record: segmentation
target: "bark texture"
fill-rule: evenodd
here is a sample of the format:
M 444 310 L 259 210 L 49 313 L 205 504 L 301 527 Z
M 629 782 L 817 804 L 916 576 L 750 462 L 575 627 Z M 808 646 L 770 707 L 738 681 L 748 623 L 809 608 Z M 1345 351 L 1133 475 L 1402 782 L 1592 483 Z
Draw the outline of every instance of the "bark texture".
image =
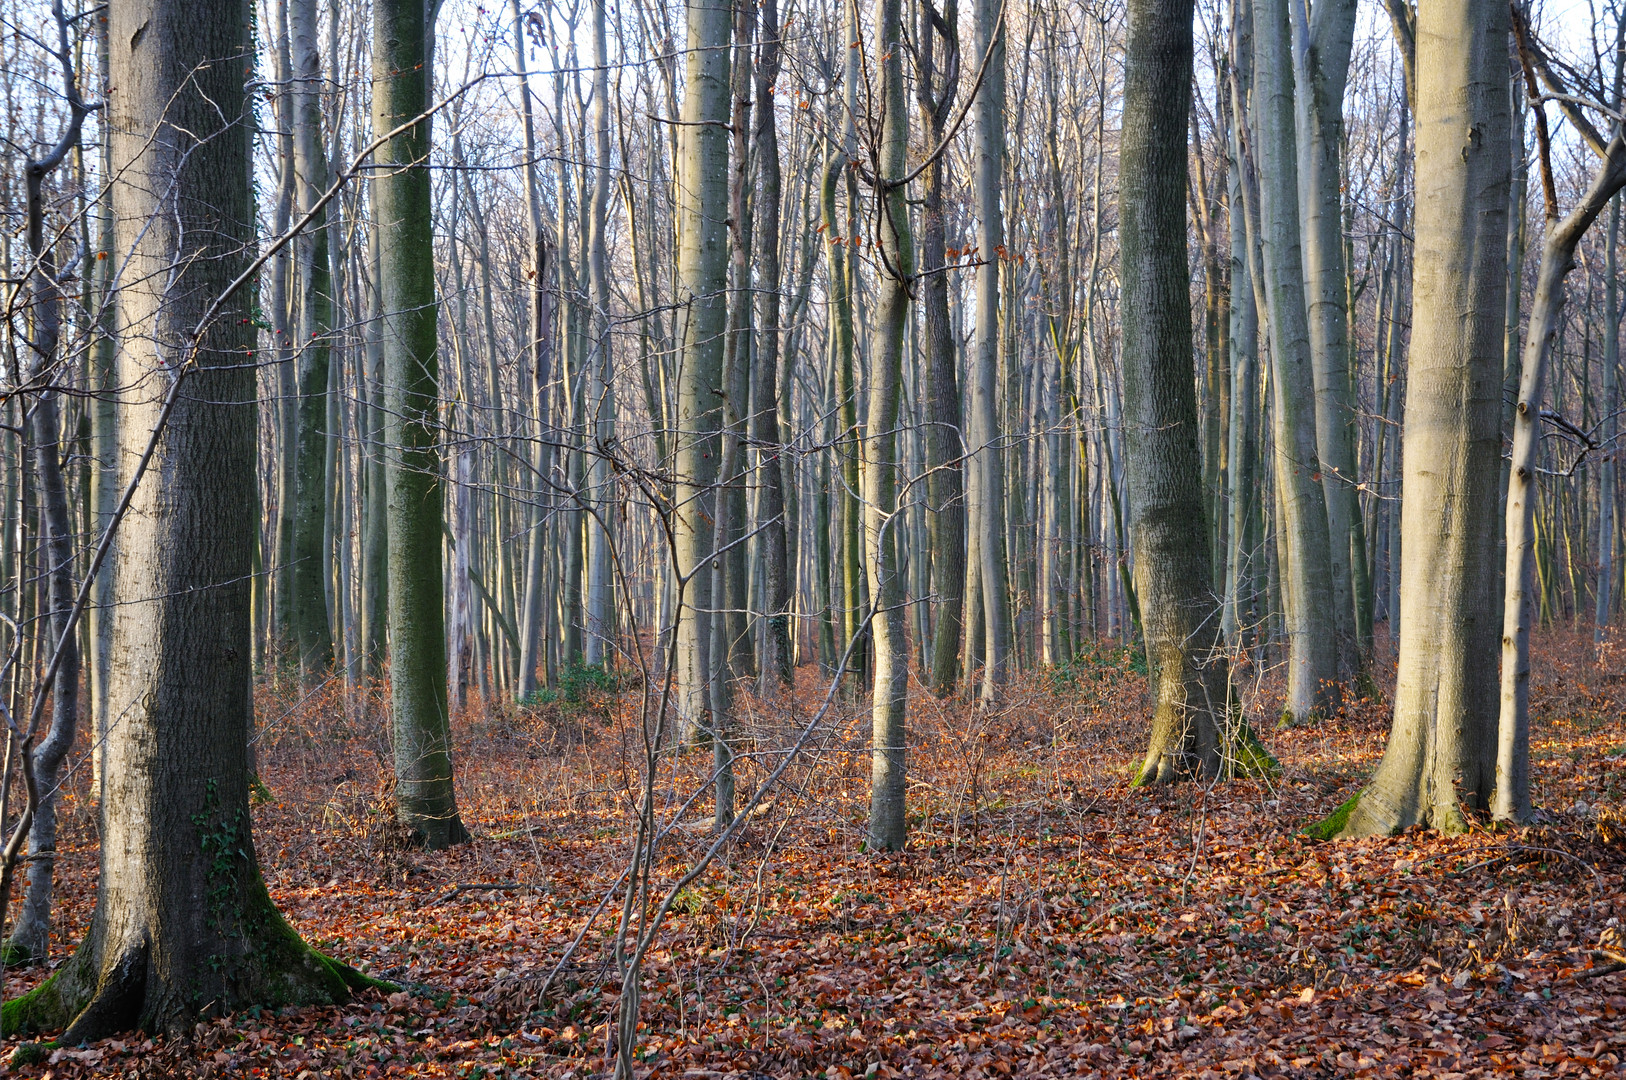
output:
M 106 753 L 97 903 L 87 935 L 72 958 L 41 987 L 4 1007 L 4 1033 L 65 1027 L 63 1044 L 97 1039 L 130 1027 L 179 1032 L 199 1017 L 249 1006 L 340 1002 L 362 977 L 310 950 L 285 924 L 266 894 L 254 855 L 248 809 L 251 694 L 250 573 L 252 548 L 255 405 L 247 292 L 241 290 L 204 322 L 209 305 L 243 269 L 252 231 L 244 86 L 248 55 L 248 5 L 232 0 L 203 7 L 171 0 L 134 0 L 111 9 L 114 250 L 130 253 L 118 311 L 121 488 L 150 460 L 123 524 L 118 553 L 111 701 L 119 722 L 111 727 Z
M 895 179 L 904 175 L 909 131 L 902 63 L 902 0 L 877 0 L 875 11 L 875 52 L 880 70 L 881 140 L 875 196 L 879 204 L 875 216 L 880 267 L 880 285 L 871 337 L 870 385 L 866 428 L 862 448 L 864 464 L 864 530 L 870 591 L 875 603 L 872 723 L 872 776 L 867 850 L 901 850 L 905 843 L 906 749 L 905 728 L 908 670 L 903 581 L 897 553 L 899 440 L 897 435 L 903 344 L 909 317 L 909 289 L 914 273 L 914 251 L 904 185 Z
M 1281 515 L 1278 527 L 1285 554 L 1281 571 L 1284 619 L 1289 640 L 1288 692 L 1282 722 L 1298 723 L 1329 711 L 1336 703 L 1339 678 L 1332 559 L 1315 415 L 1315 383 L 1305 302 L 1294 119 L 1288 0 L 1257 0 L 1254 5 L 1256 152 L 1259 182 L 1263 273 L 1271 346 L 1274 437 L 1274 474 Z
M 1123 366 L 1129 532 L 1148 658 L 1153 677 L 1154 711 L 1150 746 L 1135 783 L 1167 782 L 1190 776 L 1211 777 L 1252 770 L 1257 744 L 1240 742 L 1240 715 L 1232 717 L 1227 666 L 1219 645 L 1220 614 L 1214 590 L 1199 448 L 1185 222 L 1187 93 L 1193 65 L 1192 0 L 1132 0 L 1125 57 L 1125 99 L 1120 164 L 1120 206 L 1124 333 Z
M 679 239 L 677 275 L 681 351 L 674 446 L 676 476 L 672 525 L 676 572 L 683 580 L 677 627 L 678 707 L 686 738 L 706 729 L 712 608 L 710 558 L 721 419 L 722 366 L 727 307 L 729 149 L 728 144 L 730 11 L 728 6 L 689 0 L 687 11 L 687 56 L 677 190 Z
M 378 149 L 374 188 L 375 211 L 381 232 L 379 285 L 383 296 L 382 342 L 386 401 L 388 584 L 392 726 L 398 819 L 426 848 L 443 848 L 469 839 L 456 808 L 450 748 L 442 554 L 443 502 L 438 441 L 437 301 L 433 273 L 430 175 L 427 167 L 432 123 L 426 115 Z M 429 106 L 433 0 L 379 0 L 374 9 L 373 127 L 381 135 L 424 113 Z
M 1507 201 L 1510 167 L 1507 71 L 1509 12 L 1505 5 L 1459 0 L 1434 0 L 1418 10 L 1416 26 L 1416 202 L 1413 336 L 1408 357 L 1403 458 L 1402 541 L 1398 668 L 1394 715 L 1385 755 L 1368 787 L 1322 826 L 1322 832 L 1352 836 L 1394 833 L 1417 822 L 1451 832 L 1466 828 L 1462 807 L 1487 808 L 1494 779 L 1497 666 L 1496 524 L 1499 465 Z

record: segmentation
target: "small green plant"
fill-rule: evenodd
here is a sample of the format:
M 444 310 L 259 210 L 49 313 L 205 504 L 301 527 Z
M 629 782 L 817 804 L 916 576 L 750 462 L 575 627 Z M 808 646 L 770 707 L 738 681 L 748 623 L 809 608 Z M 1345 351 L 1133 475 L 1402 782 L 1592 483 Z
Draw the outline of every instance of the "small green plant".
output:
M 1049 689 L 1057 693 L 1075 690 L 1111 677 L 1128 673 L 1143 676 L 1149 674 L 1144 649 L 1138 644 L 1128 647 L 1097 644 L 1045 670 L 1043 677 Z
M 688 888 L 683 888 L 674 897 L 669 910 L 692 916 L 700 914 L 706 908 L 706 899 L 698 892 Z
M 560 693 L 552 687 L 542 687 L 518 699 L 518 704 L 523 708 L 538 708 L 553 704 L 560 700 Z
M 586 664 L 572 663 L 564 666 L 559 674 L 559 694 L 566 703 L 579 704 L 591 694 L 612 694 L 618 689 L 616 677 L 605 664 Z

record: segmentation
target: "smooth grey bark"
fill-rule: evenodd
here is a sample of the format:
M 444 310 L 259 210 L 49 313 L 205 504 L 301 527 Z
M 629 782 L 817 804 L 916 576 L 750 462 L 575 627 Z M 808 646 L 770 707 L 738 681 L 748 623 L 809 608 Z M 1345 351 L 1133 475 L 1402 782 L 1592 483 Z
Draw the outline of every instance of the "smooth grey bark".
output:
M 428 115 L 435 6 L 431 0 L 378 0 L 374 9 L 373 72 L 373 130 L 383 135 L 421 116 L 375 152 L 374 209 L 381 232 L 379 282 L 383 298 L 382 345 L 385 380 L 390 677 L 397 817 L 419 843 L 436 850 L 469 839 L 457 811 L 451 763 L 442 558 L 444 499 L 438 438 L 438 302 L 434 286 L 430 175 L 431 120 Z
M 59 356 L 63 305 L 53 241 L 45 238 L 46 181 L 79 146 L 84 122 L 90 111 L 78 93 L 65 15 L 59 5 L 54 10 L 64 97 L 69 108 L 68 124 L 57 142 L 40 158 L 29 157 L 24 164 L 26 250 L 30 265 L 26 286 L 29 331 L 26 380 L 37 393 L 32 404 L 28 434 L 33 451 L 43 548 L 41 621 L 46 625 L 43 657 L 60 657 L 51 684 L 31 687 L 35 694 L 51 694 L 51 718 L 39 742 L 32 718 L 17 746 L 24 756 L 26 802 L 33 811 L 27 838 L 28 866 L 22 908 L 0 959 L 4 964 L 44 962 L 48 958 L 56 855 L 56 810 L 61 766 L 75 739 L 79 714 L 80 644 L 73 617 L 76 594 L 73 527 L 68 480 L 63 467 L 64 444 L 58 386 L 66 382 L 63 356 Z M 0 905 L 9 900 L 9 892 L 0 891 Z M 36 716 L 39 704 L 29 703 Z
M 906 843 L 906 718 L 908 665 L 902 573 L 898 564 L 896 531 L 902 522 L 898 499 L 898 433 L 902 354 L 909 319 L 910 287 L 916 270 L 905 183 L 909 129 L 903 64 L 902 0 L 876 0 L 874 62 L 879 69 L 880 145 L 875 161 L 876 243 L 879 260 L 879 289 L 870 341 L 869 399 L 862 447 L 864 467 L 864 530 L 870 594 L 874 605 L 873 635 L 874 645 L 871 752 L 871 795 L 866 851 L 900 851 Z
M 292 560 L 297 422 L 295 369 L 297 320 L 291 316 L 290 290 L 294 273 L 295 245 L 284 245 L 272 257 L 269 319 L 277 365 L 277 519 L 274 543 L 276 572 L 273 610 L 279 677 L 283 659 L 280 652 L 292 643 Z M 273 219 L 273 231 L 279 236 L 287 233 L 297 197 L 294 96 L 291 89 L 276 97 L 278 194 Z M 280 86 L 292 87 L 293 71 L 289 26 L 289 0 L 282 0 L 277 4 L 276 77 Z
M 968 527 L 977 531 L 981 604 L 985 623 L 981 700 L 991 702 L 1006 675 L 1005 668 L 1010 647 L 1010 609 L 1006 560 L 1005 469 L 997 406 L 1001 313 L 1000 276 L 1006 259 L 1002 197 L 1005 151 L 1006 69 L 1006 40 L 1004 10 L 999 0 L 974 0 L 974 52 L 986 69 L 975 104 L 974 181 L 977 223 L 976 322 L 970 380 L 971 467 L 976 481 L 969 485 Z
M 610 528 L 614 517 L 614 493 L 610 468 L 615 439 L 615 401 L 611 367 L 610 296 L 607 229 L 607 209 L 611 170 L 608 71 L 605 0 L 595 0 L 590 4 L 589 23 L 593 65 L 591 123 L 593 135 L 593 177 L 588 208 L 586 258 L 588 273 L 591 331 L 587 366 L 585 416 L 587 426 L 586 541 L 585 621 L 582 658 L 585 665 L 606 664 L 613 652 L 615 621 Z
M 1250 568 L 1252 523 L 1257 505 L 1258 367 L 1259 320 L 1252 267 L 1256 227 L 1250 233 L 1249 224 L 1257 215 L 1258 190 L 1250 158 L 1245 155 L 1242 125 L 1252 77 L 1252 31 L 1246 3 L 1238 3 L 1233 10 L 1228 151 L 1231 159 L 1228 174 L 1230 260 L 1229 335 L 1232 379 L 1227 511 L 1230 516 L 1225 564 L 1225 586 L 1221 628 L 1223 640 L 1235 647 L 1252 612 L 1253 576 Z
M 1384 757 L 1368 786 L 1323 825 L 1322 832 L 1347 836 L 1386 834 L 1420 823 L 1451 832 L 1466 828 L 1462 807 L 1487 808 L 1494 782 L 1497 609 L 1496 531 L 1504 306 L 1507 197 L 1510 169 L 1507 75 L 1508 8 L 1465 0 L 1432 0 L 1417 12 L 1416 198 L 1413 318 L 1405 403 L 1399 653 L 1393 722 Z
M 538 156 L 533 103 L 525 56 L 526 23 L 518 0 L 511 0 L 510 9 L 514 26 L 515 68 L 519 76 L 520 108 L 525 159 L 521 174 L 526 197 L 527 246 L 532 263 L 527 271 L 532 285 L 527 298 L 525 351 L 531 386 L 522 389 L 534 407 L 543 403 L 549 385 L 545 357 L 552 321 L 548 303 L 548 265 L 538 172 Z M 526 701 L 538 691 L 537 670 L 544 660 L 547 517 L 546 512 L 554 503 L 550 486 L 552 454 L 548 438 L 538 440 L 531 462 L 536 478 L 530 489 L 532 505 L 518 512 L 529 513 L 524 563 L 524 580 L 520 592 L 520 627 L 519 670 L 514 689 L 517 700 Z M 491 385 L 498 385 L 494 374 Z M 537 407 L 539 423 L 543 419 Z
M 1494 819 L 1526 823 L 1532 815 L 1529 781 L 1529 640 L 1534 603 L 1531 594 L 1535 541 L 1533 523 L 1542 406 L 1548 369 L 1561 328 L 1565 304 L 1565 280 L 1576 264 L 1575 253 L 1586 231 L 1626 184 L 1626 141 L 1618 127 L 1606 145 L 1584 116 L 1572 111 L 1572 121 L 1601 161 L 1579 202 L 1561 220 L 1556 217 L 1557 206 L 1549 201 L 1546 228 L 1525 345 L 1514 422 L 1505 516 L 1505 558 L 1495 792 L 1490 806 Z M 1545 160 L 1549 152 L 1539 102 L 1537 124 L 1543 130 L 1542 153 Z M 1605 542 L 1613 542 L 1613 522 L 1609 522 Z M 1618 210 L 1612 212 L 1611 227 L 1618 223 Z
M 1338 672 L 1346 679 L 1363 671 L 1370 640 L 1370 620 L 1362 618 L 1367 587 L 1367 561 L 1360 529 L 1349 345 L 1349 296 L 1344 253 L 1342 185 L 1343 108 L 1356 20 L 1356 0 L 1316 0 L 1307 18 L 1294 17 L 1292 50 L 1304 288 L 1314 390 L 1316 440 L 1328 525 Z
M 305 947 L 270 903 L 255 859 L 248 806 L 253 661 L 249 597 L 254 514 L 255 373 L 240 359 L 253 349 L 249 292 L 233 285 L 245 269 L 253 238 L 244 68 L 252 68 L 246 3 L 227 0 L 205 7 L 169 0 L 133 0 L 110 9 L 115 250 L 126 254 L 118 312 L 121 488 L 135 487 L 120 533 L 111 697 L 120 718 L 108 738 L 96 906 L 86 936 L 71 959 L 36 990 L 4 1007 L 4 1033 L 65 1026 L 63 1046 L 92 1041 L 131 1027 L 180 1033 L 203 1014 L 220 1014 L 253 1005 L 336 1004 L 361 977 Z
M 722 361 L 727 311 L 729 53 L 732 20 L 729 5 L 686 0 L 685 86 L 676 189 L 678 234 L 676 300 L 679 307 L 679 360 L 676 426 L 673 437 L 675 479 L 671 525 L 675 570 L 681 582 L 677 614 L 677 704 L 685 739 L 709 730 L 708 685 L 713 598 L 709 569 L 716 476 L 720 446 Z
M 1341 674 L 1338 667 L 1334 574 L 1315 418 L 1315 380 L 1306 311 L 1299 212 L 1288 0 L 1254 0 L 1256 155 L 1260 191 L 1261 243 L 1271 349 L 1274 434 L 1274 470 L 1281 513 L 1278 525 L 1287 557 L 1281 569 L 1284 618 L 1289 641 L 1288 692 L 1281 722 L 1298 723 L 1328 712 L 1336 705 Z
M 1250 771 L 1252 744 L 1244 762 L 1237 758 L 1238 726 L 1231 717 L 1228 669 L 1220 644 L 1218 603 L 1214 592 L 1199 448 L 1185 219 L 1187 158 L 1185 121 L 1193 59 L 1193 0 L 1132 0 L 1128 7 L 1119 203 L 1123 329 L 1124 422 L 1129 535 L 1135 558 L 1135 579 L 1153 684 L 1154 711 L 1148 753 L 1134 781 L 1138 785 Z

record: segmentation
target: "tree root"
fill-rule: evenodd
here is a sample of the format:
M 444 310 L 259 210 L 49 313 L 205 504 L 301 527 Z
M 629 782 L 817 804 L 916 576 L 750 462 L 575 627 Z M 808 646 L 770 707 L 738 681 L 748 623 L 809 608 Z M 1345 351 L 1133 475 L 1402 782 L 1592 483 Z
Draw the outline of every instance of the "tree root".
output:
M 63 1028 L 56 1045 L 72 1045 L 94 1041 L 136 1028 L 148 1030 L 184 1030 L 201 1010 L 190 994 L 177 993 L 175 986 L 149 986 L 148 971 L 151 946 L 146 935 L 122 945 L 112 964 L 98 963 L 93 941 L 98 928 L 94 921 L 90 934 L 70 961 L 30 992 L 6 1004 L 0 1012 L 0 1037 Z M 262 896 L 248 901 L 249 910 L 259 909 L 251 920 L 253 951 L 229 957 L 235 976 L 214 989 L 202 1010 L 224 1012 L 256 1005 L 340 1004 L 364 989 L 395 992 L 399 987 L 368 975 L 311 947 L 289 926 L 262 892 Z
M 1132 789 L 1193 779 L 1259 779 L 1280 775 L 1281 765 L 1257 737 L 1248 723 L 1237 714 L 1225 735 L 1217 769 L 1205 768 L 1199 756 L 1191 752 L 1177 753 L 1155 748 L 1135 771 L 1130 785 Z M 1185 741 L 1188 746 L 1193 741 L 1189 736 Z

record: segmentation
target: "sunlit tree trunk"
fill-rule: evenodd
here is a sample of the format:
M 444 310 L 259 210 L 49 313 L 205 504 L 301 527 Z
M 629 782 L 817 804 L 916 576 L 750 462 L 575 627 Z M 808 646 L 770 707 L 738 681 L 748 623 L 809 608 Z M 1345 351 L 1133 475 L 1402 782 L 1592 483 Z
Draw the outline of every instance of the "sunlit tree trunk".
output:
M 678 699 L 681 718 L 689 737 L 709 727 L 707 701 L 713 600 L 710 571 L 713 510 L 720 441 L 723 340 L 727 314 L 729 53 L 732 16 L 730 5 L 688 0 L 686 70 L 677 182 L 678 208 L 677 294 L 680 350 L 674 452 L 676 477 L 672 523 L 677 573 L 686 581 L 677 626 Z
M 876 0 L 874 61 L 880 70 L 881 145 L 876 162 L 876 238 L 879 260 L 879 292 L 870 339 L 871 352 L 869 398 L 864 439 L 864 529 L 870 592 L 875 605 L 871 799 L 866 850 L 899 851 L 905 845 L 906 759 L 905 722 L 908 668 L 903 587 L 894 532 L 903 524 L 897 500 L 899 455 L 898 433 L 902 352 L 909 319 L 909 291 L 916 267 L 905 185 L 900 181 L 906 170 L 909 130 L 903 67 L 902 0 Z
M 1356 0 L 1316 0 L 1307 20 L 1295 16 L 1292 48 L 1304 286 L 1315 400 L 1316 443 L 1327 516 L 1338 670 L 1346 678 L 1364 669 L 1364 652 L 1370 645 L 1370 619 L 1360 617 L 1367 589 L 1365 544 L 1360 539 L 1350 361 L 1348 296 L 1344 252 L 1342 186 L 1343 107 L 1356 19 Z
M 1283 723 L 1298 723 L 1330 710 L 1336 701 L 1339 681 L 1333 577 L 1326 504 L 1316 438 L 1314 374 L 1306 312 L 1300 233 L 1288 0 L 1256 0 L 1254 7 L 1256 155 L 1259 179 L 1264 281 L 1270 332 L 1274 434 L 1274 465 L 1285 559 L 1281 568 L 1284 615 L 1290 649 Z
M 1385 754 L 1368 787 L 1324 824 L 1325 832 L 1354 836 L 1391 833 L 1418 822 L 1452 832 L 1467 827 L 1461 808 L 1487 809 L 1494 779 L 1497 610 L 1496 533 L 1508 174 L 1508 8 L 1464 0 L 1430 0 L 1417 13 L 1415 285 L 1405 408 L 1399 655 L 1393 722 Z
M 1565 280 L 1576 264 L 1575 253 L 1586 231 L 1626 183 L 1626 142 L 1618 132 L 1605 147 L 1594 131 L 1591 141 L 1603 160 L 1577 205 L 1561 219 L 1557 218 L 1550 171 L 1543 105 L 1536 106 L 1548 196 L 1548 218 L 1524 351 L 1514 423 L 1505 518 L 1505 553 L 1499 721 L 1497 730 L 1496 783 L 1491 809 L 1496 820 L 1529 821 L 1532 811 L 1529 784 L 1529 688 L 1534 496 L 1545 384 L 1565 309 Z M 1613 523 L 1608 523 L 1603 542 L 1612 542 Z M 1618 212 L 1611 212 L 1611 233 L 1618 222 Z M 1612 337 L 1617 329 L 1609 322 L 1605 332 Z M 1580 595 L 1575 593 L 1576 613 L 1580 617 Z
M 591 123 L 593 135 L 593 177 L 588 208 L 587 252 L 591 320 L 585 413 L 588 429 L 586 552 L 584 664 L 603 664 L 612 653 L 615 620 L 611 551 L 614 504 L 610 462 L 615 442 L 615 407 L 610 348 L 610 285 L 606 229 L 611 160 L 610 153 L 609 87 L 606 30 L 606 0 L 592 0 L 589 18 L 593 65 Z
M 974 178 L 977 224 L 976 325 L 969 383 L 972 465 L 977 477 L 969 487 L 968 527 L 977 530 L 981 605 L 985 624 L 981 700 L 991 701 L 1004 677 L 1010 638 L 1004 503 L 1005 491 L 1004 451 L 1001 446 L 997 404 L 1001 313 L 1000 278 L 1006 256 L 1002 199 L 1005 154 L 1006 50 L 1004 10 L 998 0 L 974 0 L 975 57 L 987 67 L 975 103 Z
M 1248 627 L 1254 588 L 1250 525 L 1256 514 L 1258 499 L 1256 470 L 1258 430 L 1258 316 L 1253 269 L 1256 230 L 1248 226 L 1257 216 L 1258 185 L 1243 151 L 1242 120 L 1252 75 L 1252 41 L 1251 20 L 1244 26 L 1239 15 L 1233 34 L 1231 63 L 1229 152 L 1231 159 L 1228 177 L 1230 258 L 1229 335 L 1232 377 L 1228 498 L 1229 523 L 1225 564 L 1225 605 L 1222 615 L 1222 637 L 1234 647 Z

